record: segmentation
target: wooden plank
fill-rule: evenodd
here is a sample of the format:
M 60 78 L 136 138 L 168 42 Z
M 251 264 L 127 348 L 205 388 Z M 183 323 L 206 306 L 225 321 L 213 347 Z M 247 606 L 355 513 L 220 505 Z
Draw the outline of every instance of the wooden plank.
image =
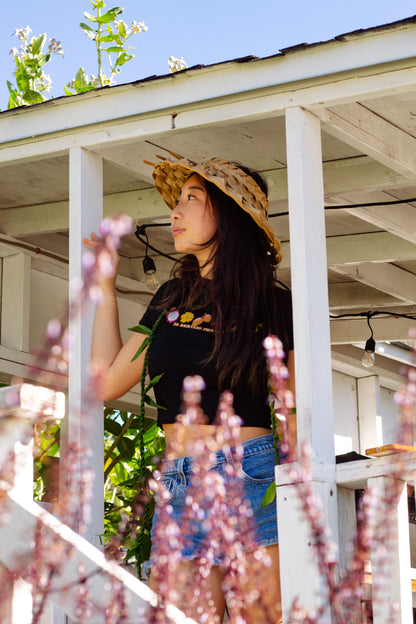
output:
M 331 270 L 350 277 L 355 280 L 387 293 L 407 303 L 411 304 L 416 302 L 416 275 L 388 263 L 378 263 L 365 262 L 361 263 L 344 265 L 335 265 L 331 266 Z
M 361 151 L 408 178 L 416 181 L 416 139 L 371 111 L 360 103 L 349 103 L 330 109 L 323 109 L 315 112 L 324 124 L 325 130 Z
M 416 244 L 412 241 L 406 241 L 401 237 L 389 232 L 370 232 L 372 233 L 356 234 L 341 236 L 326 237 L 327 257 L 328 268 L 338 265 L 346 265 L 365 262 L 396 262 L 416 259 Z M 288 242 L 282 242 L 283 261 L 279 265 L 282 270 L 290 267 L 290 246 Z M 414 234 L 410 233 L 407 237 L 412 238 Z
M 403 301 L 396 298 L 388 294 L 367 286 L 358 282 L 350 282 L 346 283 L 339 283 L 329 284 L 329 309 L 335 313 L 341 313 L 346 310 L 352 310 L 356 309 L 357 312 L 373 308 L 377 309 L 381 307 L 403 306 Z
M 416 244 L 416 210 L 411 204 L 403 204 L 394 206 L 394 210 L 391 206 L 376 206 L 372 207 L 347 210 L 350 214 L 397 236 L 406 241 Z
M 385 476 L 396 476 L 400 470 L 400 478 L 409 482 L 413 482 L 416 465 L 416 451 L 406 451 L 406 452 L 390 455 L 340 464 L 336 465 L 336 481 L 338 486 L 360 489 L 366 486 L 367 480 L 374 477 Z
M 332 319 L 330 328 L 331 332 L 331 344 L 352 344 L 366 341 L 370 337 L 370 333 L 366 319 L 357 317 L 359 318 L 341 319 Z M 394 317 L 382 318 L 375 317 L 371 319 L 371 324 L 374 334 L 374 338 L 376 342 L 395 341 L 407 341 L 409 338 L 409 331 L 415 326 L 415 321 L 411 319 Z

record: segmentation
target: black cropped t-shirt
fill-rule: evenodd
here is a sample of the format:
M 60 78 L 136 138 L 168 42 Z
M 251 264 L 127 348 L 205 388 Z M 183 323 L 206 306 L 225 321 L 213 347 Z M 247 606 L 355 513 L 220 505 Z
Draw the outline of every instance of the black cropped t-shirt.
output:
M 162 320 L 157 330 L 149 353 L 148 370 L 151 378 L 164 373 L 154 389 L 157 404 L 166 408 L 158 410 L 158 425 L 174 423 L 177 416 L 181 411 L 182 382 L 187 375 L 199 375 L 205 380 L 206 388 L 202 393 L 201 406 L 210 424 L 215 419 L 220 393 L 217 370 L 213 363 L 208 364 L 204 362 L 212 351 L 214 344 L 214 332 L 212 311 L 205 306 L 198 308 L 198 301 L 192 309 L 171 309 Z M 252 395 L 247 381 L 243 375 L 233 389 L 235 413 L 242 419 L 242 425 L 270 428 L 271 424 L 267 387 L 261 388 L 256 396 Z M 291 296 L 290 292 L 276 287 L 276 295 L 278 299 L 278 319 L 276 319 L 277 334 L 282 341 L 286 355 L 293 347 L 293 330 Z M 162 311 L 160 304 L 165 295 L 169 282 L 165 282 L 156 293 L 139 323 L 151 329 Z

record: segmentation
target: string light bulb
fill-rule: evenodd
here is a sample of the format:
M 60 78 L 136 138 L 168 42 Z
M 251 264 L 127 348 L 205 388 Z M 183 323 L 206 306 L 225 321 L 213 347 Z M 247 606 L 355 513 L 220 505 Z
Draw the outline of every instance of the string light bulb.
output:
M 367 340 L 365 346 L 364 354 L 361 361 L 362 365 L 366 368 L 370 368 L 374 365 L 375 361 L 375 349 L 376 345 L 375 341 L 373 337 L 373 332 L 372 328 L 370 324 L 370 316 L 373 316 L 369 311 L 367 314 L 367 323 L 369 327 L 371 332 L 371 336 Z
M 154 260 L 150 257 L 149 257 L 146 252 L 146 256 L 143 260 L 143 270 L 146 277 L 146 283 L 148 287 L 154 290 L 160 285 L 159 277 L 157 272 Z
M 361 361 L 362 364 L 365 368 L 369 368 L 373 366 L 375 362 L 375 341 L 371 336 L 366 342 L 364 354 Z

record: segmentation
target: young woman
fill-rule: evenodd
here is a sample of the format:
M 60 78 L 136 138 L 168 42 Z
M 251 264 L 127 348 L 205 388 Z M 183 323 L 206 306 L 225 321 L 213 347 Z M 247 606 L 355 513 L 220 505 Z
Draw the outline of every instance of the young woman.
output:
M 261 177 L 234 163 L 216 158 L 200 163 L 183 159 L 173 162 L 165 160 L 154 167 L 155 186 L 171 210 L 172 231 L 176 250 L 184 255 L 175 267 L 172 278 L 159 289 L 140 322 L 151 329 L 163 310 L 169 310 L 158 327 L 149 355 L 148 369 L 151 377 L 164 373 L 155 390 L 157 403 L 165 408 L 158 413 L 158 423 L 164 430 L 168 445 L 172 438 L 175 419 L 181 410 L 182 381 L 188 375 L 201 375 L 206 383 L 201 405 L 208 423 L 187 427 L 181 424 L 180 446 L 175 445 L 178 461 L 169 460 L 170 490 L 174 479 L 176 496 L 170 502 L 176 514 L 186 495 L 184 468 L 192 472 L 192 462 L 188 451 L 195 439 L 216 437 L 214 420 L 221 391 L 229 388 L 234 396 L 234 411 L 243 420 L 238 439 L 244 449 L 242 464 L 246 492 L 253 509 L 258 544 L 265 546 L 273 565 L 269 575 L 275 578 L 273 602 L 277 605 L 276 622 L 280 620 L 280 591 L 276 511 L 274 503 L 261 508 L 262 497 L 274 477 L 275 456 L 268 399 L 267 370 L 262 341 L 269 334 L 276 334 L 283 341 L 290 376 L 289 387 L 294 390 L 292 322 L 290 293 L 276 285 L 275 267 L 280 260 L 279 245 L 267 221 L 268 208 L 267 187 Z M 102 376 L 101 400 L 113 400 L 122 395 L 138 382 L 142 373 L 144 354 L 132 361 L 145 336 L 134 333 L 123 347 L 120 337 L 115 290 L 115 278 L 102 277 L 103 298 L 97 309 L 93 338 L 93 358 L 104 372 Z M 220 622 L 225 609 L 221 566 L 214 565 L 203 589 L 210 591 Z M 198 547 L 195 543 L 177 572 L 185 578 L 194 576 Z M 94 248 L 100 239 L 94 234 L 86 243 Z M 178 607 L 184 609 L 179 592 Z M 246 554 L 250 566 L 251 553 Z

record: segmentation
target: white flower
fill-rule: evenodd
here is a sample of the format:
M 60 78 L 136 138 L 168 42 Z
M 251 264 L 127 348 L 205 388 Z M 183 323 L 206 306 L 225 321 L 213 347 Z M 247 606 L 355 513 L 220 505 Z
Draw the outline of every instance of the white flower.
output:
M 187 65 L 185 60 L 181 56 L 179 59 L 173 56 L 169 56 L 168 63 L 171 74 L 176 72 L 187 68 Z
M 14 47 L 10 50 L 9 54 L 13 54 L 11 55 L 16 56 L 18 55 L 18 49 L 15 47 Z
M 13 35 L 18 37 L 19 39 L 20 40 L 26 43 L 28 40 L 29 34 L 33 32 L 28 25 L 24 28 L 20 29 L 15 29 Z
M 48 51 L 51 53 L 55 53 L 64 56 L 64 50 L 62 49 L 62 45 L 60 41 L 56 41 L 56 39 L 54 38 L 49 38 L 48 42 L 49 40 Z
M 148 28 L 145 24 L 144 21 L 138 22 L 137 22 L 134 20 L 131 25 L 132 32 L 136 34 L 138 33 L 145 32 L 149 29 Z

